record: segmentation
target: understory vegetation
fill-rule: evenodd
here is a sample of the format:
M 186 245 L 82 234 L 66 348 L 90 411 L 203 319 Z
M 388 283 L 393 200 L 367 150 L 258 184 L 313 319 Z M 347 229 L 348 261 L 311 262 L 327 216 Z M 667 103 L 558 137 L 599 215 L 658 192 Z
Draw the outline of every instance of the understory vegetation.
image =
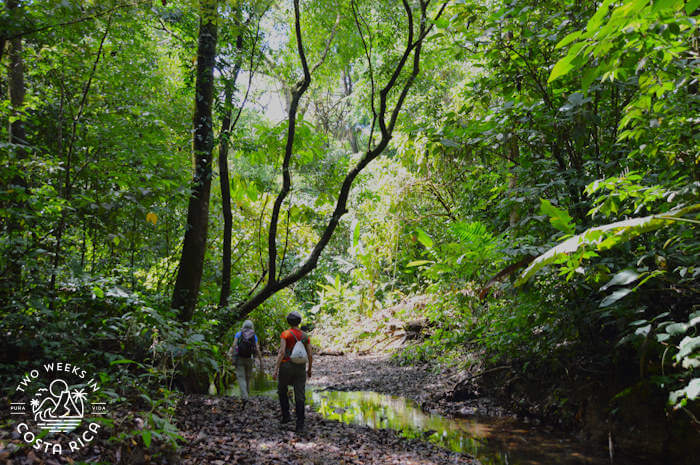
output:
M 568 0 L 344 1 L 37 1 L 6 0 L 0 14 L 0 228 L 0 374 L 4 395 L 11 396 L 23 375 L 47 360 L 74 361 L 100 376 L 104 402 L 128 403 L 145 426 L 123 429 L 117 440 L 157 441 L 176 449 L 180 437 L 172 418 L 181 392 L 223 392 L 235 376 L 226 354 L 243 319 L 253 320 L 264 351 L 275 353 L 288 311 L 300 311 L 318 349 L 363 352 L 386 347 L 400 364 L 428 363 L 474 373 L 506 365 L 522 378 L 540 379 L 544 390 L 583 382 L 578 373 L 595 373 L 601 380 L 615 373 L 617 399 L 644 387 L 662 396 L 667 414 L 697 428 L 700 369 L 700 214 L 698 52 L 697 0 L 630 0 L 586 2 Z

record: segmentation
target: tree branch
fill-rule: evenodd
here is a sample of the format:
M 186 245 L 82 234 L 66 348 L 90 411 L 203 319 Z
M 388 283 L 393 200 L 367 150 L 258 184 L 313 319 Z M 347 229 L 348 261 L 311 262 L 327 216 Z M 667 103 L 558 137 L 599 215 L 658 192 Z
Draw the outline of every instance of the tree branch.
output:
M 318 61 L 311 69 L 311 75 L 322 65 L 326 58 L 333 40 L 337 31 L 337 28 L 340 22 L 340 12 L 338 11 L 336 15 L 336 19 L 330 35 L 326 43 L 324 51 Z
M 369 163 L 380 155 L 387 146 L 391 138 L 395 123 L 406 96 L 419 71 L 420 52 L 427 28 L 426 3 L 421 2 L 421 14 L 418 40 L 414 42 L 413 21 L 413 13 L 408 2 L 404 0 L 403 4 L 409 23 L 409 32 L 406 47 L 390 78 L 380 93 L 381 103 L 378 118 L 382 127 L 382 135 L 378 144 L 366 153 L 346 175 L 341 185 L 334 210 L 320 238 L 305 261 L 285 276 L 275 280 L 273 267 L 268 270 L 268 281 L 265 287 L 237 307 L 237 313 L 231 317 L 242 318 L 278 291 L 298 281 L 312 271 L 317 265 L 320 255 L 330 240 L 341 218 L 347 211 L 347 203 L 352 185 L 357 176 Z M 288 176 L 288 155 L 291 149 L 296 108 L 300 95 L 299 90 L 308 88 L 308 83 L 304 79 L 295 89 L 289 115 L 289 128 L 283 173 L 285 182 L 276 202 L 276 212 L 271 219 L 269 242 L 269 266 L 274 267 L 276 255 L 276 243 L 275 238 L 280 205 L 289 191 Z M 387 110 L 387 95 L 396 86 L 398 78 L 405 66 L 410 54 L 415 51 L 411 73 L 403 87 L 395 106 L 391 112 L 389 125 L 385 125 Z M 298 0 L 295 0 L 295 12 L 297 31 L 297 43 L 301 45 L 298 18 Z M 439 11 L 444 11 L 445 3 Z M 300 55 L 304 52 L 300 45 Z
M 351 6 L 356 26 L 364 49 L 368 64 L 368 68 L 370 80 L 370 97 L 371 101 L 372 121 L 368 139 L 367 150 L 371 150 L 371 144 L 373 137 L 374 130 L 377 118 L 377 114 L 375 106 L 375 85 L 374 74 L 372 66 L 372 39 L 371 30 L 364 19 L 359 13 L 354 0 L 351 0 Z M 368 39 L 366 42 L 359 20 L 361 19 L 368 31 Z
M 105 29 L 100 41 L 98 50 L 89 75 L 85 85 L 83 91 L 79 105 L 77 115 L 73 118 L 71 136 L 67 154 L 69 166 L 67 170 L 66 187 L 68 188 L 70 184 L 70 161 L 74 148 L 74 144 L 76 137 L 77 125 L 84 111 L 91 84 L 97 69 L 98 64 L 102 55 L 103 46 L 110 29 L 112 19 L 112 15 L 109 15 Z
M 299 0 L 294 0 L 295 26 L 295 32 L 297 44 L 297 50 L 303 69 L 303 76 L 292 90 L 292 99 L 288 111 L 288 127 L 285 150 L 282 166 L 283 184 L 273 206 L 273 210 L 271 215 L 268 239 L 268 287 L 274 286 L 276 279 L 276 269 L 277 249 L 276 238 L 279 215 L 282 204 L 291 188 L 290 163 L 292 154 L 296 128 L 296 121 L 299 102 L 303 94 L 309 87 L 311 80 L 311 75 L 303 46 L 300 21 Z
M 283 272 L 283 268 L 287 254 L 288 246 L 288 242 L 290 227 L 290 214 L 292 205 L 291 202 L 291 196 L 287 211 L 286 225 L 285 241 L 283 250 L 282 257 L 280 264 L 280 269 L 278 274 L 278 278 L 280 277 L 282 272 Z
M 263 206 L 262 205 L 260 216 L 258 220 L 258 239 L 257 241 L 259 258 L 261 269 L 264 273 L 265 269 L 265 264 L 263 260 L 262 253 L 261 237 L 262 233 L 262 226 L 264 215 L 269 198 L 266 194 L 265 198 Z

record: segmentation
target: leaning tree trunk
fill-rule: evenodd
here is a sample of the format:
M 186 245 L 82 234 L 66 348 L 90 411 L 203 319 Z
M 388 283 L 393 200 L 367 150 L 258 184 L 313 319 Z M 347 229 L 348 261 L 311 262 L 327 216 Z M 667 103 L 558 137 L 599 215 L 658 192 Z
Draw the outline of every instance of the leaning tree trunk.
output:
M 183 321 L 191 320 L 197 300 L 202 275 L 207 236 L 212 164 L 213 133 L 212 128 L 212 105 L 214 86 L 214 78 L 213 74 L 216 51 L 217 31 L 216 21 L 217 11 L 217 0 L 203 0 L 200 15 L 197 68 L 195 91 L 195 106 L 193 122 L 193 155 L 195 165 L 188 208 L 187 221 L 182 250 L 171 306 L 179 311 L 179 318 Z

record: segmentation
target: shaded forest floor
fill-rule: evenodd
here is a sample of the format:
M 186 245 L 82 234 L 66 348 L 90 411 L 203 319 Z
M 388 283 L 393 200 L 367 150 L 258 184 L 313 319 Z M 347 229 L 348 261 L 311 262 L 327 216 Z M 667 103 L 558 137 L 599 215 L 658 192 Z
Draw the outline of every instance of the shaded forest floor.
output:
M 454 453 L 424 441 L 405 438 L 393 430 L 374 430 L 368 427 L 345 424 L 324 418 L 307 405 L 305 433 L 295 434 L 293 421 L 284 426 L 279 423 L 279 405 L 276 397 L 255 396 L 244 406 L 238 398 L 189 395 L 181 402 L 177 412 L 178 425 L 186 439 L 181 455 L 183 464 L 296 464 L 302 465 L 321 464 L 478 464 L 468 455 Z M 383 356 L 317 356 L 314 361 L 313 376 L 307 384 L 307 389 L 364 390 L 407 397 L 420 402 L 445 388 L 426 367 L 403 367 L 392 364 Z M 265 368 L 271 367 L 272 359 L 267 358 Z
M 279 407 L 276 399 L 265 397 L 254 397 L 244 407 L 240 400 L 228 397 L 192 396 L 182 402 L 178 410 L 178 423 L 187 441 L 181 452 L 181 463 L 218 465 L 231 464 L 292 464 L 296 465 L 355 464 L 422 464 L 473 464 L 478 463 L 467 455 L 456 454 L 423 441 L 406 439 L 389 430 L 373 430 L 367 427 L 348 425 L 335 421 L 325 419 L 314 412 L 307 412 L 307 428 L 305 433 L 299 434 L 293 432 L 293 422 L 283 426 L 279 424 Z
M 387 355 L 345 355 L 343 356 L 314 356 L 313 377 L 307 383 L 318 388 L 345 391 L 374 391 L 386 394 L 397 395 L 410 398 L 419 402 L 445 389 L 445 377 L 433 375 L 426 365 L 410 366 L 399 366 L 392 363 Z
M 140 439 L 144 423 L 133 405 L 122 404 L 111 410 L 115 425 L 101 430 L 96 441 L 73 456 L 56 456 L 34 451 L 25 445 L 13 428 L 3 428 L 0 432 L 0 464 L 22 465 L 27 464 L 100 463 L 142 465 L 154 464 L 213 465 L 244 464 L 258 465 L 289 464 L 300 465 L 323 464 L 402 464 L 410 465 L 479 464 L 471 455 L 452 452 L 428 441 L 429 429 L 411 439 L 392 429 L 378 429 L 326 419 L 310 405 L 311 391 L 370 391 L 408 398 L 420 404 L 424 410 L 450 417 L 466 417 L 482 415 L 501 417 L 506 427 L 512 417 L 488 397 L 477 395 L 491 390 L 479 390 L 474 398 L 459 400 L 452 395 L 455 383 L 464 377 L 465 373 L 445 371 L 435 375 L 427 366 L 398 366 L 386 355 L 315 356 L 313 375 L 307 385 L 306 432 L 298 434 L 293 431 L 294 423 L 280 425 L 278 400 L 270 391 L 253 397 L 245 405 L 237 397 L 196 394 L 184 394 L 179 400 L 173 421 L 182 437 L 175 452 L 154 436 L 149 448 Z M 489 425 L 497 427 L 487 441 L 492 447 L 519 450 L 541 461 L 531 463 L 563 463 L 561 457 L 573 457 L 570 443 L 533 430 L 530 435 L 523 428 L 504 433 L 497 424 Z M 529 451 L 519 442 L 528 443 L 525 437 L 534 438 Z M 269 356 L 265 362 L 266 372 L 270 370 L 272 360 Z
M 455 453 L 424 440 L 406 438 L 394 430 L 375 430 L 365 426 L 351 425 L 323 418 L 308 405 L 308 389 L 367 390 L 403 396 L 419 401 L 439 391 L 443 387 L 425 367 L 402 367 L 390 363 L 386 356 L 320 356 L 315 359 L 313 377 L 307 385 L 306 432 L 299 434 L 294 432 L 294 421 L 282 426 L 279 421 L 279 406 L 276 396 L 255 395 L 245 405 L 237 397 L 196 394 L 183 395 L 176 409 L 174 421 L 183 439 L 175 453 L 154 437 L 150 447 L 144 447 L 140 437 L 114 440 L 115 436 L 130 430 L 138 433 L 143 426 L 129 405 L 118 405 L 112 410 L 115 426 L 105 428 L 99 432 L 97 440 L 77 454 L 60 456 L 34 451 L 23 442 L 12 426 L 0 430 L 0 464 L 17 465 L 35 464 L 100 463 L 139 465 L 154 464 L 193 464 L 221 465 L 235 464 L 266 465 L 289 464 L 299 465 L 326 464 L 393 464 L 414 465 L 479 464 L 474 458 L 466 454 Z M 272 362 L 269 357 L 264 365 L 268 373 Z

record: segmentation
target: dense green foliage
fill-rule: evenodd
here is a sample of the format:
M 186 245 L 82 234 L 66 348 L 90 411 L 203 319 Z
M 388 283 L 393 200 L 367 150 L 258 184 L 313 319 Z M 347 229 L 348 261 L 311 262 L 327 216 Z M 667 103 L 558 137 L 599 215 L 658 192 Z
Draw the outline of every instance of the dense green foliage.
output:
M 396 75 L 397 86 L 380 95 L 403 54 L 409 26 L 401 2 L 302 1 L 300 27 L 312 78 L 300 101 L 288 163 L 292 181 L 276 217 L 276 272 L 281 277 L 301 267 L 323 235 L 347 173 L 385 137 L 377 118 L 384 97 L 391 109 L 403 103 L 383 153 L 359 173 L 349 193 L 347 209 L 309 276 L 275 293 L 251 312 L 265 349 L 273 351 L 286 312 L 298 308 L 309 323 L 338 334 L 410 296 L 425 295 L 429 303 L 418 312 L 429 321 L 430 335 L 401 354 L 400 360 L 463 363 L 466 352 L 479 353 L 488 362 L 569 360 L 576 356 L 595 366 L 639 365 L 639 375 L 628 383 L 652 383 L 669 396 L 669 406 L 687 410 L 700 393 L 700 312 L 698 220 L 700 181 L 697 0 L 625 0 L 588 3 L 568 0 L 462 1 L 428 5 L 429 31 L 420 51 L 420 74 L 412 82 L 410 64 Z M 0 373 L 9 386 L 36 361 L 56 357 L 80 360 L 102 373 L 114 399 L 143 393 L 153 433 L 177 439 L 169 422 L 176 389 L 205 391 L 211 383 L 222 389 L 232 374 L 225 356 L 238 315 L 236 308 L 269 283 L 268 227 L 283 180 L 290 117 L 286 114 L 302 72 L 291 3 L 219 1 L 214 106 L 214 145 L 226 141 L 230 186 L 232 249 L 230 299 L 220 306 L 224 203 L 219 183 L 212 182 L 207 243 L 198 304 L 191 321 L 178 322 L 170 303 L 182 248 L 192 176 L 192 110 L 194 102 L 199 20 L 199 1 L 6 1 L 0 16 L 2 77 L 0 85 L 0 293 Z M 17 81 L 10 78 L 19 52 L 23 63 L 23 100 L 17 105 Z M 226 116 L 235 120 L 228 131 L 221 128 Z M 409 1 L 416 12 L 424 2 Z

